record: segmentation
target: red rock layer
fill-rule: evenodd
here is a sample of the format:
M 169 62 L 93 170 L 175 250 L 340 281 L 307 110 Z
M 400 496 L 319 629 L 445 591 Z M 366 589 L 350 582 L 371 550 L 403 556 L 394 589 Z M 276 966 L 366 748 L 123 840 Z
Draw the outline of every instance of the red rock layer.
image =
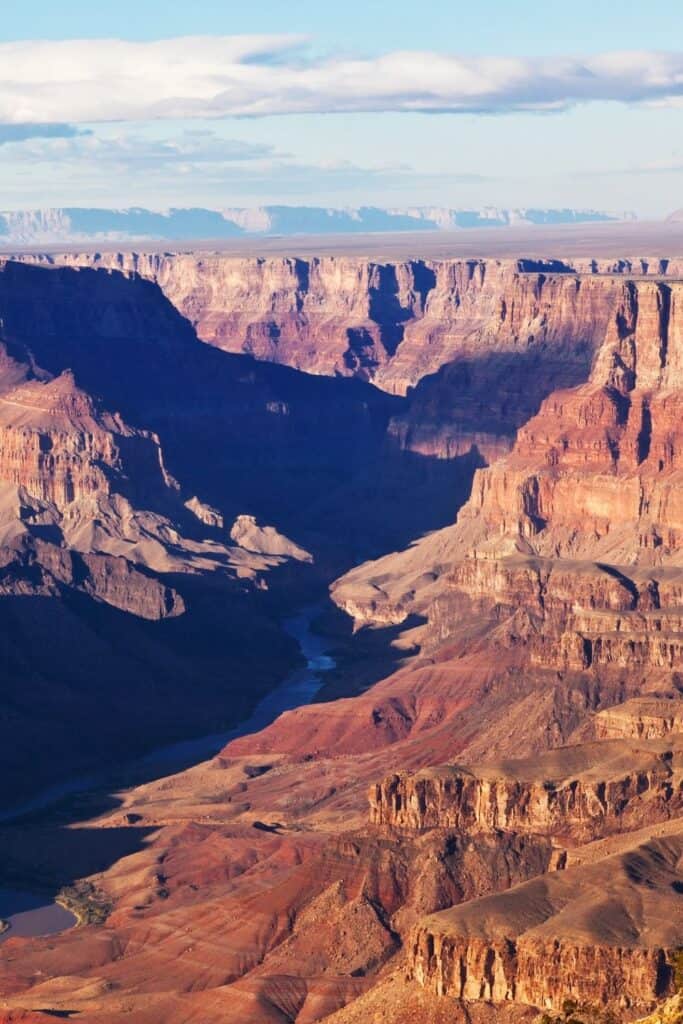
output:
M 292 258 L 243 258 L 207 253 L 163 255 L 139 254 L 68 255 L 43 258 L 51 264 L 110 268 L 156 281 L 174 306 L 195 326 L 201 339 L 228 351 L 254 355 L 257 359 L 281 363 L 310 373 L 361 377 L 396 395 L 416 389 L 407 412 L 396 418 L 390 433 L 403 449 L 447 459 L 476 448 L 488 461 L 509 450 L 517 428 L 536 411 L 542 398 L 555 388 L 575 385 L 586 379 L 594 352 L 646 278 L 677 279 L 682 267 L 668 260 L 577 261 L 576 265 L 557 261 L 440 260 L 378 261 L 350 257 Z
M 77 1011 L 84 1022 L 130 1015 L 138 1024 L 217 1016 L 228 1021 L 303 1023 L 327 1017 L 344 1024 L 380 990 L 386 1017 L 400 1020 L 407 988 L 391 971 L 404 967 L 424 1024 L 442 1019 L 444 1005 L 469 1019 L 516 1021 L 571 998 L 631 1016 L 668 994 L 673 986 L 672 955 L 683 943 L 677 900 L 682 899 L 679 742 L 669 720 L 678 721 L 682 576 L 678 563 L 677 370 L 680 346 L 678 284 L 590 277 L 589 281 L 559 273 L 548 304 L 555 310 L 565 302 L 583 326 L 602 287 L 614 298 L 594 340 L 599 349 L 589 383 L 554 394 L 522 432 L 512 453 L 478 474 L 470 501 L 453 526 L 345 577 L 334 588 L 335 599 L 361 622 L 404 627 L 397 655 L 420 652 L 360 697 L 287 712 L 265 732 L 233 742 L 214 763 L 123 795 L 122 805 L 89 825 L 133 846 L 115 865 L 81 867 L 114 905 L 106 925 L 26 944 L 19 962 L 3 963 L 0 981 L 8 1007 Z M 494 310 L 505 344 L 518 345 L 539 308 L 538 330 L 571 349 L 577 338 L 550 315 L 545 326 L 536 270 L 519 284 L 521 312 Z M 613 708 L 644 699 L 666 719 L 646 728 L 660 737 L 595 741 Z M 476 264 L 467 286 L 484 295 L 487 277 Z M 371 785 L 374 822 L 366 819 L 365 791 Z

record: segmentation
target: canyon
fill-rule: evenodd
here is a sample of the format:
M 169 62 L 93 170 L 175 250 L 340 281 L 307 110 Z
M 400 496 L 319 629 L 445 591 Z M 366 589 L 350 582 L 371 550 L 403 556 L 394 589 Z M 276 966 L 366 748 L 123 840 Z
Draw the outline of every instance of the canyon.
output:
M 357 256 L 237 256 L 221 253 L 71 252 L 15 256 L 0 264 L 0 594 L 7 673 L 2 739 L 3 801 L 8 807 L 60 775 L 131 758 L 153 745 L 234 724 L 297 663 L 297 650 L 280 625 L 288 612 L 315 598 L 337 661 L 313 703 L 286 711 L 261 730 L 232 739 L 212 759 L 167 776 L 118 780 L 0 826 L 3 879 L 40 879 L 52 895 L 70 891 L 81 923 L 56 937 L 5 939 L 0 960 L 0 1020 L 38 1022 L 59 1016 L 92 1022 L 271 1024 L 408 1024 L 633 1021 L 676 1013 L 683 946 L 683 608 L 681 419 L 683 350 L 683 259 L 674 255 L 561 258 L 376 260 Z

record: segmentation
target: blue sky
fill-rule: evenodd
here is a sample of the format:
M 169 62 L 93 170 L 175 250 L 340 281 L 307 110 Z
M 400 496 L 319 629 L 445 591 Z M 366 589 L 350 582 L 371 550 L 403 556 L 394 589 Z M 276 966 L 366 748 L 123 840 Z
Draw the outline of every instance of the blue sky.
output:
M 660 217 L 683 203 L 683 3 L 663 0 L 656 5 L 598 0 L 561 3 L 376 0 L 231 3 L 214 0 L 120 0 L 110 3 L 5 0 L 0 27 L 0 209 L 53 205 L 250 206 L 273 202 L 333 205 L 582 206 L 635 211 L 645 217 Z M 184 36 L 215 37 L 188 45 L 175 41 Z M 229 37 L 254 35 L 248 48 Z M 120 47 L 115 40 L 136 41 L 139 47 Z M 83 48 L 73 40 L 98 40 Z M 16 47 L 19 40 L 44 42 Z
M 522 0 L 432 0 L 346 0 L 328 3 L 321 0 L 254 0 L 250 3 L 236 0 L 116 0 L 106 4 L 85 0 L 32 0 L 5 0 L 0 27 L 0 40 L 92 38 L 114 36 L 142 40 L 181 35 L 255 33 L 303 33 L 313 35 L 324 48 L 348 47 L 369 54 L 397 48 L 455 50 L 470 53 L 552 54 L 573 51 L 584 53 L 610 49 L 670 49 L 673 40 L 683 39 L 683 5 L 677 0 L 657 0 L 656 9 L 642 1 L 588 0 L 529 2 Z

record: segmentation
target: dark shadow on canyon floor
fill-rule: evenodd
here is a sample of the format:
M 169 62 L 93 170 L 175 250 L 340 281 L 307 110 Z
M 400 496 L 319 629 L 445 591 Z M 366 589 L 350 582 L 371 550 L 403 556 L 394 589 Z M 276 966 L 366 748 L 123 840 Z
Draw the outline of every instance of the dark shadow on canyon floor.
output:
M 274 525 L 313 551 L 337 573 L 362 560 L 408 544 L 415 537 L 451 522 L 469 492 L 473 470 L 484 463 L 483 448 L 467 435 L 484 434 L 508 448 L 517 427 L 536 411 L 543 398 L 554 389 L 578 383 L 588 375 L 591 353 L 578 341 L 559 354 L 540 348 L 457 359 L 423 380 L 406 398 L 391 396 L 362 381 L 350 378 L 314 376 L 273 363 L 259 363 L 249 356 L 229 354 L 199 341 L 193 328 L 153 282 L 102 270 L 38 267 L 10 263 L 0 277 L 0 311 L 5 332 L 20 356 L 28 351 L 38 365 L 54 374 L 73 369 L 78 384 L 134 426 L 158 433 L 167 466 L 186 491 L 219 508 L 227 519 L 246 512 Z
M 17 359 L 56 374 L 73 370 L 77 384 L 132 426 L 158 433 L 167 469 L 181 484 L 183 500 L 195 495 L 221 512 L 227 525 L 242 513 L 275 527 L 314 554 L 315 565 L 287 564 L 268 574 L 268 590 L 255 593 L 215 577 L 168 575 L 159 578 L 182 595 L 188 611 L 172 619 L 151 623 L 79 594 L 0 598 L 0 657 L 5 677 L 0 715 L 0 795 L 6 807 L 47 782 L 181 738 L 218 730 L 244 717 L 257 699 L 296 664 L 296 650 L 280 629 L 280 621 L 301 605 L 325 599 L 328 583 L 358 562 L 407 546 L 415 537 L 453 522 L 487 453 L 476 435 L 484 434 L 506 451 L 516 427 L 533 413 L 548 392 L 586 377 L 591 354 L 577 344 L 572 361 L 539 351 L 461 359 L 421 382 L 407 398 L 393 397 L 358 379 L 320 377 L 218 350 L 199 341 L 194 330 L 152 282 L 105 270 L 42 268 L 10 262 L 0 275 L 0 333 Z M 340 664 L 357 665 L 356 677 L 326 688 L 329 696 L 364 688 L 396 667 L 392 629 L 355 637 L 346 632 Z M 146 463 L 135 464 L 127 485 L 132 500 L 156 501 L 146 490 Z M 183 531 L 210 536 L 213 528 L 199 525 L 178 503 Z

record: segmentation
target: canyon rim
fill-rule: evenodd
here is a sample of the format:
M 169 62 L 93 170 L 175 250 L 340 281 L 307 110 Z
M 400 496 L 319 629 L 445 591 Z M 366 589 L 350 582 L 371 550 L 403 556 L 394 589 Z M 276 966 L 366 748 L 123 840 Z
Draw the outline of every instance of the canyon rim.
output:
M 683 236 L 680 137 L 683 9 L 661 0 L 657 18 L 635 5 L 579 0 L 572 7 L 492 0 L 476 6 L 435 0 L 317 5 L 178 3 L 51 4 L 6 5 L 0 30 L 0 1024 L 683 1024 Z

